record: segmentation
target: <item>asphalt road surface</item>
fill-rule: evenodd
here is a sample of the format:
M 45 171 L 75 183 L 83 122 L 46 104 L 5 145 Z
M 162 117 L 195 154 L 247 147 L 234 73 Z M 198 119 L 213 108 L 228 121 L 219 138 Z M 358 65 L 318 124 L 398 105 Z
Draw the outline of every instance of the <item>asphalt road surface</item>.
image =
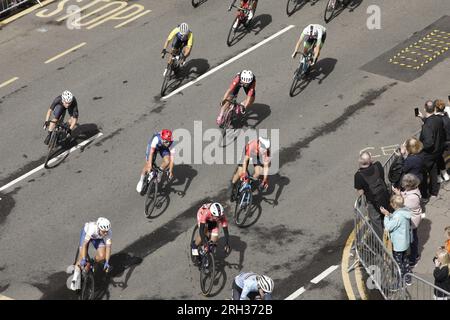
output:
M 432 4 L 420 0 L 364 1 L 352 11 L 345 9 L 327 25 L 327 39 L 319 60 L 308 81 L 292 98 L 288 94 L 297 61 L 291 55 L 301 30 L 309 23 L 323 23 L 324 0 L 309 2 L 288 18 L 285 11 L 285 1 L 260 1 L 254 20 L 254 28 L 230 48 L 225 41 L 234 16 L 226 1 L 208 0 L 195 9 L 188 0 L 141 0 L 127 4 L 138 4 L 151 11 L 122 26 L 114 28 L 126 20 L 110 20 L 89 29 L 88 19 L 100 18 L 105 11 L 94 12 L 78 30 L 65 20 L 59 21 L 68 6 L 86 4 L 71 0 L 59 2 L 66 7 L 58 14 L 55 2 L 5 26 L 0 32 L 0 83 L 19 77 L 0 89 L 0 188 L 42 164 L 46 153 L 42 125 L 46 111 L 52 100 L 66 88 L 78 98 L 81 140 L 103 133 L 81 150 L 74 151 L 56 168 L 39 170 L 0 192 L 0 293 L 16 299 L 74 299 L 74 294 L 66 288 L 66 269 L 73 261 L 82 225 L 103 215 L 112 221 L 114 273 L 102 299 L 205 299 L 200 292 L 198 271 L 190 264 L 188 246 L 198 207 L 210 199 L 227 203 L 226 189 L 236 164 L 210 164 L 193 161 L 176 166 L 177 183 L 169 195 L 170 202 L 162 214 L 150 219 L 144 217 L 144 199 L 134 191 L 144 162 L 147 139 L 155 132 L 164 128 L 194 130 L 194 121 L 201 121 L 202 130 L 216 127 L 217 106 L 233 76 L 242 69 L 251 69 L 257 77 L 256 101 L 248 124 L 259 129 L 279 129 L 279 172 L 271 177 L 267 200 L 260 203 L 261 214 L 254 225 L 241 229 L 230 223 L 232 253 L 220 262 L 218 278 L 211 299 L 229 298 L 232 278 L 241 271 L 250 270 L 270 275 L 275 281 L 274 299 L 284 299 L 303 286 L 306 290 L 295 299 L 347 299 L 339 268 L 316 284 L 309 282 L 330 267 L 340 265 L 343 246 L 353 227 L 354 177 L 359 151 L 369 147 L 381 162 L 388 157 L 381 148 L 399 143 L 419 129 L 421 124 L 413 115 L 414 107 L 422 105 L 426 98 L 447 97 L 450 63 L 446 50 L 437 62 L 424 67 L 415 79 L 401 76 L 402 68 L 386 59 L 376 59 L 410 38 L 430 26 L 450 12 L 449 0 L 434 0 Z M 180 87 L 284 29 L 282 33 L 167 99 L 161 99 L 160 92 L 164 62 L 160 57 L 163 42 L 172 28 L 185 20 L 194 32 L 194 47 L 181 76 L 173 85 Z M 367 28 L 368 6 L 378 4 L 381 14 L 381 29 Z M 450 33 L 449 18 L 439 21 L 439 30 Z M 44 62 L 76 46 L 80 47 L 52 61 Z M 81 13 L 86 15 L 102 4 Z M 362 67 L 375 60 L 365 72 Z

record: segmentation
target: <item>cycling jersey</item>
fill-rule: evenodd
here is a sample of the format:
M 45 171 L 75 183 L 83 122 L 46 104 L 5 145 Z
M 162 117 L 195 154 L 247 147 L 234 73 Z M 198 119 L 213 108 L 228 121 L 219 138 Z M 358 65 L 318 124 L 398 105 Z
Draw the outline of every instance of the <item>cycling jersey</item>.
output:
M 268 164 L 270 161 L 270 149 L 264 150 L 264 152 L 261 151 L 264 149 L 260 149 L 260 144 L 258 139 L 254 139 L 249 142 L 245 147 L 245 153 L 244 151 L 245 156 L 249 157 L 254 165 L 257 166 L 263 166 L 264 164 Z M 239 165 L 242 166 L 242 164 Z
M 231 91 L 232 96 L 236 96 L 239 92 L 240 88 L 244 88 L 244 90 L 247 95 L 248 96 L 255 97 L 256 93 L 255 88 L 256 90 L 256 78 L 254 75 L 253 80 L 248 86 L 245 86 L 241 83 L 240 78 L 240 73 L 238 73 L 233 79 L 231 84 L 229 88 Z
M 73 99 L 71 103 L 67 109 L 63 106 L 62 98 L 61 96 L 57 96 L 52 103 L 50 107 L 54 114 L 55 118 L 59 119 L 62 115 L 64 117 L 66 110 L 68 110 L 70 116 L 74 118 L 78 118 L 79 114 L 78 115 L 78 110 L 77 101 L 75 97 L 73 97 Z
M 170 33 L 167 39 L 167 41 L 172 41 L 176 37 L 178 41 L 182 43 L 188 47 L 192 48 L 193 42 L 193 33 L 190 31 L 188 35 L 182 36 L 180 32 L 180 28 L 179 27 L 175 27 Z
M 154 153 L 153 160 L 154 160 L 156 156 L 156 152 L 159 152 L 161 156 L 163 158 L 169 154 L 172 158 L 175 151 L 169 147 L 172 147 L 173 141 L 170 142 L 168 146 L 165 146 L 161 137 L 161 132 L 158 132 L 153 135 L 151 139 L 149 139 L 146 150 L 146 161 L 150 160 L 149 159 L 150 152 L 152 149 Z
M 99 232 L 96 222 L 87 222 L 81 230 L 79 246 L 82 247 L 84 242 L 88 241 L 88 242 L 92 243 L 95 248 L 96 249 L 103 246 L 107 245 L 111 245 L 111 243 L 112 233 L 111 228 L 105 236 L 102 236 Z
M 222 228 L 228 227 L 228 223 L 227 219 L 225 215 L 222 215 L 222 217 L 215 217 L 211 212 L 209 209 L 212 204 L 213 203 L 208 203 L 201 206 L 197 213 L 197 219 L 198 225 L 207 223 L 208 222 L 215 222 L 220 224 Z
M 326 28 L 321 25 L 317 24 L 310 24 L 303 30 L 302 35 L 305 37 L 305 41 L 317 40 L 317 45 L 322 46 L 325 40 L 326 34 Z M 310 34 L 311 26 L 313 26 L 313 35 L 311 38 Z M 317 37 L 314 37 L 314 35 L 317 31 Z
M 235 289 L 239 292 L 240 290 L 240 300 L 248 300 L 251 296 L 253 300 L 257 294 L 259 296 L 259 288 L 258 284 L 257 279 L 258 274 L 251 272 L 243 272 L 235 277 L 234 283 Z M 271 300 L 271 295 L 267 293 L 263 295 L 265 300 Z M 238 297 L 233 297 L 236 298 Z

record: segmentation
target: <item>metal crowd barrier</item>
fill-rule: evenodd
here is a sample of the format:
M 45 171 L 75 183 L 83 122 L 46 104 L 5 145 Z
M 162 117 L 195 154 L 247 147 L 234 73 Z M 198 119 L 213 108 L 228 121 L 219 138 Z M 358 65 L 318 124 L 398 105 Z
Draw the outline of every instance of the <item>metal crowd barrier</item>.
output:
M 11 10 L 16 7 L 28 2 L 35 1 L 33 0 L 0 0 L 0 15 L 2 15 L 7 12 Z M 36 1 L 40 4 L 40 2 L 41 1 L 37 0 Z
M 450 300 L 450 293 L 436 286 L 430 282 L 420 277 L 413 273 L 409 273 L 404 276 L 403 280 L 405 289 L 403 292 L 403 300 Z M 411 286 L 406 286 L 405 280 L 407 276 L 411 276 Z
M 388 251 L 383 242 L 378 236 L 371 225 L 368 218 L 367 205 L 364 195 L 356 200 L 354 208 L 355 210 L 355 244 L 354 246 L 357 258 L 354 264 L 349 268 L 348 272 L 352 269 L 359 263 L 363 266 L 370 278 L 371 283 L 367 282 L 368 286 L 372 285 L 373 289 L 377 288 L 386 300 L 398 300 L 402 298 L 404 288 L 400 269 L 393 257 L 391 252 Z
M 354 247 L 357 257 L 356 261 L 349 268 L 346 272 L 350 272 L 359 263 L 364 267 L 371 280 L 371 284 L 380 291 L 383 297 L 387 300 L 431 300 L 436 299 L 436 296 L 447 296 L 438 300 L 450 300 L 450 293 L 437 287 L 428 281 L 412 273 L 405 274 L 402 278 L 400 268 L 394 259 L 392 253 L 388 250 L 371 225 L 368 215 L 366 199 L 364 195 L 358 198 L 355 202 L 354 208 L 355 214 L 355 232 L 356 234 Z M 383 165 L 385 181 L 390 193 L 391 191 L 391 184 L 388 178 L 389 169 L 396 156 L 394 152 Z M 408 287 L 405 280 L 410 275 L 412 284 Z M 419 139 L 420 130 L 413 135 Z

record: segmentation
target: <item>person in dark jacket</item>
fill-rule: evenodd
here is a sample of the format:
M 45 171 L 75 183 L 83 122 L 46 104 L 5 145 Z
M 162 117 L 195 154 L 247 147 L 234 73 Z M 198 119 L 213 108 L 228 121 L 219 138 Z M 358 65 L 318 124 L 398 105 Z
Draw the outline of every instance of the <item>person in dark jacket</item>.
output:
M 422 142 L 418 139 L 414 137 L 410 137 L 412 138 L 407 139 L 404 144 L 400 147 L 400 151 L 404 159 L 402 172 L 404 176 L 409 173 L 414 174 L 422 183 L 423 179 L 424 156 L 422 152 L 423 148 Z
M 424 160 L 425 172 L 424 181 L 428 181 L 429 176 L 429 182 L 426 190 L 424 190 L 423 198 L 428 200 L 430 196 L 437 196 L 439 188 L 438 183 L 438 163 L 443 154 L 446 138 L 442 120 L 440 116 L 434 114 L 434 106 L 432 101 L 428 100 L 425 104 L 424 108 L 425 110 L 425 117 L 419 112 L 419 116 L 424 121 L 420 135 L 420 140 L 423 144 Z
M 354 187 L 357 191 L 359 196 L 364 195 L 366 196 L 369 219 L 374 230 L 378 236 L 382 239 L 384 230 L 383 221 L 384 217 L 380 211 L 380 207 L 390 208 L 389 200 L 390 196 L 385 183 L 384 171 L 381 163 L 377 161 L 372 163 L 371 153 L 365 151 L 360 154 L 359 161 L 359 169 L 354 176 Z
M 446 106 L 444 101 L 438 99 L 433 102 L 435 109 L 435 114 L 441 117 L 443 124 L 445 132 L 446 137 L 444 147 L 444 151 L 443 155 L 439 160 L 438 167 L 440 174 L 438 177 L 438 183 L 441 183 L 445 181 L 449 181 L 450 177 L 447 172 L 446 165 L 444 160 L 445 152 L 450 150 L 450 118 L 445 110 Z
M 433 273 L 435 280 L 434 285 L 445 291 L 450 292 L 450 273 L 449 269 L 450 265 L 450 258 L 448 253 L 445 249 L 441 248 L 437 251 L 435 258 L 433 260 L 435 264 L 435 268 Z M 450 296 L 446 295 L 446 294 L 439 290 L 434 289 L 434 300 L 449 300 Z

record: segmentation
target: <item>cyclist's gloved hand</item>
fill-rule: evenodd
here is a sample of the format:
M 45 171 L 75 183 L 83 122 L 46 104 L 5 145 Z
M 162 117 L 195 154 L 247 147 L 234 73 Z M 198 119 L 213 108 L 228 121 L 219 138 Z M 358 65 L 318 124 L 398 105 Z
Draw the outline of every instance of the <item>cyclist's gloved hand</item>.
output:
M 204 244 L 203 246 L 203 250 L 206 254 L 209 250 L 209 245 L 208 244 Z
M 72 132 L 73 131 L 69 128 L 68 128 L 66 129 L 67 135 L 68 138 L 71 134 Z
M 246 181 L 248 178 L 247 174 L 245 173 L 241 173 L 240 178 L 242 181 Z
M 294 52 L 292 55 L 293 60 L 296 56 L 298 54 L 296 53 L 298 52 Z
M 104 266 L 104 268 L 102 268 L 106 271 L 109 271 L 110 266 L 108 262 L 109 261 L 105 261 Z
M 261 184 L 261 188 L 264 190 L 266 190 L 268 187 L 269 186 L 268 181 L 267 179 L 264 179 Z
M 164 57 L 167 52 L 166 48 L 165 50 L 164 48 L 161 52 L 161 57 L 164 58 Z
M 47 129 L 50 123 L 50 121 L 44 121 L 43 128 L 45 131 Z
M 86 258 L 82 258 L 82 260 L 80 262 L 81 267 L 84 267 L 86 264 L 87 263 Z

